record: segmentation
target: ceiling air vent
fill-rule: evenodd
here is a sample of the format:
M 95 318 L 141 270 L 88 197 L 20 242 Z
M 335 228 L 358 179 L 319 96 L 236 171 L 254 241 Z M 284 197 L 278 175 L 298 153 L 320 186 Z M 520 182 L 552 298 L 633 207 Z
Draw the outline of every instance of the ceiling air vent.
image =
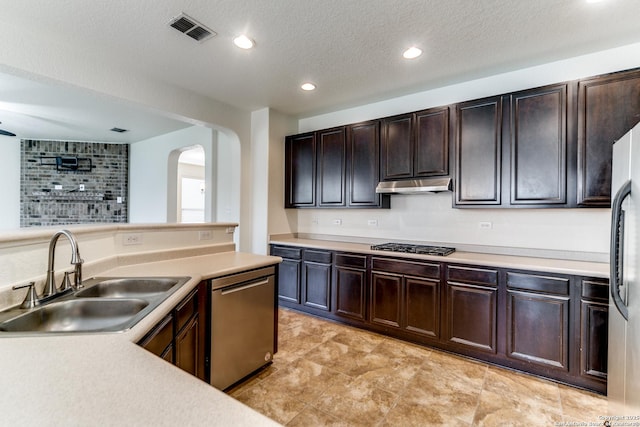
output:
M 172 19 L 169 23 L 170 26 L 197 41 L 202 42 L 216 35 L 216 33 L 194 19 L 184 13 Z

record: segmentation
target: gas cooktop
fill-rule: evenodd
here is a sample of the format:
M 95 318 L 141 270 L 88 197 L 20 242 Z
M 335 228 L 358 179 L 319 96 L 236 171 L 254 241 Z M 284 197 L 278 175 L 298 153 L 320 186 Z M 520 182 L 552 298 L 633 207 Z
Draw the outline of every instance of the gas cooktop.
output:
M 443 256 L 449 255 L 455 251 L 455 248 L 424 245 L 419 245 L 400 243 L 383 243 L 385 244 L 374 245 L 370 246 L 372 250 L 377 250 L 397 252 Z

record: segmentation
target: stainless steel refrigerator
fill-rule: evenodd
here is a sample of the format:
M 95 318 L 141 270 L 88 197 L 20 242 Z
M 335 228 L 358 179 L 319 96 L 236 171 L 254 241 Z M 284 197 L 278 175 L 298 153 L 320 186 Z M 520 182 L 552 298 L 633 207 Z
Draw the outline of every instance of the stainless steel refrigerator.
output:
M 612 203 L 612 220 L 610 258 L 611 273 L 610 280 L 609 332 L 608 355 L 608 388 L 609 414 L 615 416 L 640 416 L 640 123 L 613 145 L 612 194 L 616 194 Z

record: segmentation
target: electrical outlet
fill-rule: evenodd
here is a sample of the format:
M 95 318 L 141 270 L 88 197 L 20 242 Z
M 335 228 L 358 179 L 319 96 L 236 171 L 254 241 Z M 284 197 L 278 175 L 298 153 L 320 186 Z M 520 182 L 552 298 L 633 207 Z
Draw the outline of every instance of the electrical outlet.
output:
M 54 190 L 62 190 L 63 188 L 63 186 L 61 185 L 56 184 L 55 186 L 54 184 Z
M 198 236 L 200 241 L 201 240 L 210 240 L 213 238 L 213 234 L 211 230 L 205 230 L 203 231 L 199 231 Z
M 340 219 L 334 219 L 332 222 L 333 225 L 340 226 L 342 225 L 342 220 Z
M 317 217 L 313 217 L 311 220 L 311 224 L 314 225 L 318 225 L 319 223 L 319 221 Z
M 123 237 L 123 245 L 141 245 L 143 242 L 143 237 L 141 233 L 128 233 L 130 234 L 125 234 Z
M 79 187 L 79 191 L 85 191 L 85 186 L 84 184 L 80 184 Z
M 235 227 L 227 227 L 226 229 L 226 233 L 229 234 L 233 234 L 235 230 Z
M 377 227 L 378 225 L 378 220 L 376 219 L 370 219 L 367 221 L 367 225 L 371 227 Z
M 116 199 L 116 203 L 121 204 L 123 201 L 121 196 L 118 196 Z
M 483 221 L 478 223 L 478 228 L 480 229 L 487 230 L 492 229 L 492 222 L 487 221 Z

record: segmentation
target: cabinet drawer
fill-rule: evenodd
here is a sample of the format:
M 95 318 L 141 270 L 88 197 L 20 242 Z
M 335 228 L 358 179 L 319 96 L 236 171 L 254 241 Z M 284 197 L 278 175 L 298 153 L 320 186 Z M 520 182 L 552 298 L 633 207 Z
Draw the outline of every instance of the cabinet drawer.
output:
M 321 263 L 330 264 L 332 261 L 332 252 L 328 251 L 311 250 L 307 249 L 303 253 L 303 260 L 306 261 Z
M 172 344 L 173 338 L 173 316 L 170 314 L 163 319 L 139 344 L 147 350 L 161 357 L 165 356 L 165 350 Z
M 177 322 L 177 326 L 176 332 L 180 331 L 189 320 L 197 313 L 198 309 L 198 301 L 197 294 L 198 290 L 196 289 L 177 306 L 176 311 Z
M 296 259 L 301 259 L 302 249 L 289 247 L 273 246 L 271 249 L 271 255 L 275 256 L 279 256 L 283 258 Z
M 564 277 L 542 276 L 518 273 L 507 272 L 507 287 L 510 289 L 517 289 L 561 295 L 569 295 L 569 279 Z
M 595 301 L 606 303 L 608 302 L 609 294 L 609 286 L 608 281 L 604 280 L 587 279 L 583 279 L 581 285 L 581 294 L 582 298 Z
M 498 276 L 497 270 L 483 269 L 458 266 L 449 266 L 447 270 L 448 274 L 448 280 L 454 282 L 483 285 L 493 287 L 497 286 Z
M 386 258 L 380 258 L 374 257 L 372 260 L 372 269 L 382 271 L 406 275 L 433 278 L 440 278 L 440 264 L 432 263 L 421 263 L 397 260 Z
M 349 254 L 343 254 L 337 253 L 335 257 L 335 262 L 336 266 L 345 267 L 364 269 L 366 268 L 366 263 L 367 257 L 365 256 Z

